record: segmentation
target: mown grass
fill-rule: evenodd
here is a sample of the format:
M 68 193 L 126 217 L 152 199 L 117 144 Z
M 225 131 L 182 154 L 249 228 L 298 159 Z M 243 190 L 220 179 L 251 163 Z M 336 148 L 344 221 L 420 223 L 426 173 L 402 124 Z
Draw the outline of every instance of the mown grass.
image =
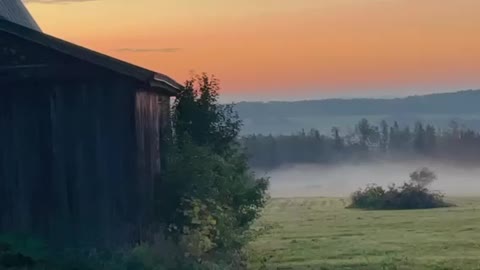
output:
M 300 198 L 296 199 L 275 199 L 269 204 L 258 225 L 271 227 L 251 245 L 251 269 L 328 269 L 337 270 L 356 269 L 460 269 L 480 269 L 480 198 L 464 198 L 451 200 L 458 207 L 425 210 L 366 211 L 345 208 L 349 201 L 345 199 L 323 198 Z

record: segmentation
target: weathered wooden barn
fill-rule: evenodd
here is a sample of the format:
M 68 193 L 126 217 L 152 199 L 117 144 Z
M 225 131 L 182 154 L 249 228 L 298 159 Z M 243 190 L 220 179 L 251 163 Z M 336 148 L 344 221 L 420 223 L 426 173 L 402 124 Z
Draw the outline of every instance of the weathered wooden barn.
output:
M 155 184 L 159 177 L 162 167 L 162 138 L 168 132 L 169 120 L 170 97 L 176 94 L 180 86 L 167 76 L 126 63 L 42 33 L 31 17 L 17 8 L 24 8 L 19 0 L 9 10 L 1 0 L 0 21 L 0 234 L 13 233 L 29 233 L 56 244 L 77 246 L 90 245 L 115 245 L 129 243 L 141 239 L 152 219 Z

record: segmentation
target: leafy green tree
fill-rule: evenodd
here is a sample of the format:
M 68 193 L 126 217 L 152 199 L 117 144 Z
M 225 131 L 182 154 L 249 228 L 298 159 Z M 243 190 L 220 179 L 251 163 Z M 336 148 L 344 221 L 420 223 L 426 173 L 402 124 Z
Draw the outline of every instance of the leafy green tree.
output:
M 267 200 L 268 179 L 258 178 L 250 171 L 245 153 L 237 141 L 241 124 L 231 106 L 221 105 L 218 101 L 219 84 L 216 78 L 203 74 L 186 82 L 185 87 L 173 105 L 173 128 L 174 132 L 166 162 L 166 168 L 157 193 L 157 215 L 161 223 L 169 224 L 169 234 L 185 247 L 187 255 L 197 258 L 206 258 L 222 252 L 222 258 L 239 253 L 248 239 L 248 231 L 252 222 L 256 219 Z
M 186 82 L 183 90 L 177 98 L 174 104 L 173 123 L 175 140 L 180 143 L 185 140 L 191 140 L 195 145 L 210 147 L 215 153 L 224 154 L 236 146 L 236 141 L 242 124 L 232 105 L 222 105 L 218 103 L 219 93 L 219 81 L 214 77 L 203 74 L 195 76 Z

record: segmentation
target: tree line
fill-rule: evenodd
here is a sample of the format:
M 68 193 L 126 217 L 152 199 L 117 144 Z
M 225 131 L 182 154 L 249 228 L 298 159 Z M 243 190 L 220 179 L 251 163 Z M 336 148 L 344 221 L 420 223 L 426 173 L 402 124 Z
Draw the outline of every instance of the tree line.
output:
M 451 122 L 448 129 L 439 129 L 430 124 L 418 122 L 411 126 L 400 126 L 397 122 L 389 123 L 382 121 L 377 125 L 371 123 L 366 119 L 362 119 L 356 125 L 354 131 L 342 134 L 339 128 L 333 127 L 330 134 L 322 134 L 314 128 L 308 131 L 303 130 L 291 135 L 252 135 L 241 137 L 241 143 L 246 149 L 250 159 L 250 163 L 252 167 L 263 169 L 272 169 L 283 165 L 308 163 L 327 164 L 349 161 L 357 161 L 378 158 L 386 159 L 391 158 L 397 159 L 417 157 L 463 162 L 474 162 L 480 160 L 480 133 L 461 126 L 455 121 Z

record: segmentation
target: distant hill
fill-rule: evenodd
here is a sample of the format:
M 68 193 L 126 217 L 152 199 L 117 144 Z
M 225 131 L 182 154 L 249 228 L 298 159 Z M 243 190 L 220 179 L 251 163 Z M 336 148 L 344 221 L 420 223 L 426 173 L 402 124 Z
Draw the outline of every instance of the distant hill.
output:
M 392 122 L 397 121 L 406 124 L 416 121 L 430 122 L 441 128 L 447 127 L 449 122 L 455 120 L 471 128 L 480 129 L 480 90 L 466 90 L 457 92 L 425 95 L 391 99 L 375 99 L 371 98 L 311 100 L 287 102 L 276 101 L 270 102 L 241 102 L 236 105 L 236 109 L 244 122 L 243 134 L 257 133 L 272 134 L 292 133 L 302 129 L 316 128 L 327 133 L 333 125 L 345 129 L 353 128 L 356 122 L 362 118 L 366 118 L 373 122 L 384 120 Z

